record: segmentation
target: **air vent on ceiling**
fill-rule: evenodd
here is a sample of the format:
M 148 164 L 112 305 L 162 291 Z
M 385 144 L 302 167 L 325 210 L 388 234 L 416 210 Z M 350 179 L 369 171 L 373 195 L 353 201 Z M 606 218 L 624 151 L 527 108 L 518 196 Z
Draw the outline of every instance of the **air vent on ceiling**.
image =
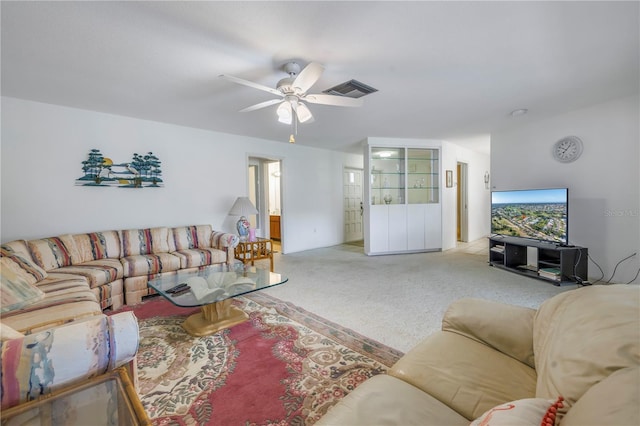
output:
M 355 98 L 359 98 L 374 92 L 379 91 L 374 88 L 353 79 L 346 82 L 333 87 L 322 92 L 327 94 Z

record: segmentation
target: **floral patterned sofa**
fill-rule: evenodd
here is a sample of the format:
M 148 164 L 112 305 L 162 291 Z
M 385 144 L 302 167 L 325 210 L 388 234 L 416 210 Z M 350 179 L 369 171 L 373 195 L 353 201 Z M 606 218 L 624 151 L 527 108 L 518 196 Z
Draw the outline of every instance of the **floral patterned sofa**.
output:
M 72 234 L 32 240 L 16 240 L 0 245 L 0 252 L 2 285 L 0 297 L 0 322 L 21 333 L 28 334 L 76 320 L 101 314 L 104 309 L 118 310 L 124 303 L 129 305 L 139 303 L 143 297 L 153 291 L 147 288 L 147 280 L 162 274 L 175 274 L 178 270 L 196 268 L 208 265 L 233 261 L 235 248 L 239 241 L 237 235 L 213 231 L 210 225 L 196 225 L 170 228 L 164 227 Z

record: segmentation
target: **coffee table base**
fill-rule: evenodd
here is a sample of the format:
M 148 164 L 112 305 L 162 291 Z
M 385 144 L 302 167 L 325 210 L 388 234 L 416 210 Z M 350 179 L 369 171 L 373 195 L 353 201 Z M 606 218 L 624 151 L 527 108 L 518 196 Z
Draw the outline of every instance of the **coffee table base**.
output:
M 210 335 L 222 330 L 242 323 L 248 320 L 248 315 L 238 307 L 232 305 L 232 299 L 225 300 L 202 306 L 201 311 L 188 317 L 182 325 L 185 330 L 191 335 L 200 337 Z

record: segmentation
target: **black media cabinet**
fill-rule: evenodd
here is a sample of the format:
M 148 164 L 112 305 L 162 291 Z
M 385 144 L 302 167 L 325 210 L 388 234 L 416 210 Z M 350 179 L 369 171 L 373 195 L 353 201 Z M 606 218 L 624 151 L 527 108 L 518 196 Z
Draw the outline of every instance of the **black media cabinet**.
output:
M 588 249 L 583 247 L 569 247 L 551 243 L 505 236 L 491 236 L 489 240 L 489 264 L 519 274 L 551 282 L 556 285 L 588 281 Z

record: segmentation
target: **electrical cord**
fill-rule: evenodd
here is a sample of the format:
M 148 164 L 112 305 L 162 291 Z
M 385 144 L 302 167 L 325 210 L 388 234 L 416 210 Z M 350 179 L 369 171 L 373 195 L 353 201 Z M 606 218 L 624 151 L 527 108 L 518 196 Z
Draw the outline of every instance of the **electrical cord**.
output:
M 588 259 L 592 261 L 596 267 L 600 270 L 601 276 L 598 280 L 595 281 L 591 284 L 596 284 L 601 281 L 604 277 L 605 275 L 602 269 L 594 259 L 589 255 L 588 254 Z
M 610 284 L 616 272 L 618 266 L 623 262 L 635 256 L 636 256 L 637 253 L 633 253 L 633 254 L 619 261 L 614 268 L 613 272 L 610 278 L 606 282 Z
M 608 280 L 602 282 L 605 284 L 611 284 L 611 281 L 615 275 L 618 267 L 621 263 L 637 255 L 637 252 L 624 258 L 617 263 L 614 268 L 613 272 L 611 276 Z M 588 254 L 588 259 L 592 261 L 596 267 L 600 270 L 601 277 L 591 284 L 596 284 L 604 279 L 605 275 L 602 269 L 594 259 Z M 637 279 L 638 275 L 640 275 L 640 268 L 634 278 L 630 281 L 625 284 L 631 283 Z
M 640 268 L 639 268 L 634 278 L 625 284 L 630 284 L 637 279 L 640 274 Z

